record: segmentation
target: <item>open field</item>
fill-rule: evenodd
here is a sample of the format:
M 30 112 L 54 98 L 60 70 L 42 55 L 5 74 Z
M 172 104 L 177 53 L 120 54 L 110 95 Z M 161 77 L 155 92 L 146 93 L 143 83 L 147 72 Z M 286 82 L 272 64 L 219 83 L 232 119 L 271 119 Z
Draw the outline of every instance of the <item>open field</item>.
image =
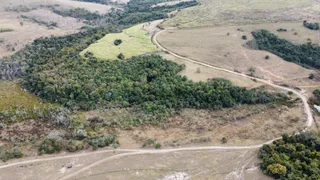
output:
M 183 64 L 185 65 L 185 69 L 179 73 L 179 74 L 183 76 L 187 76 L 189 80 L 191 80 L 195 82 L 201 82 L 199 81 L 205 82 L 209 79 L 216 78 L 221 78 L 226 79 L 232 82 L 232 84 L 237 85 L 235 86 L 245 87 L 249 89 L 258 87 L 262 85 L 264 85 L 263 84 L 244 77 L 240 77 L 236 75 L 216 70 L 206 67 L 189 62 L 184 61 L 169 54 L 164 53 L 160 53 L 158 54 L 162 55 L 165 59 L 170 60 L 179 64 Z
M 157 50 L 155 46 L 152 43 L 150 37 L 146 35 L 148 32 L 143 29 L 144 24 L 140 24 L 125 30 L 121 33 L 107 34 L 106 36 L 95 43 L 90 45 L 88 48 L 81 52 L 81 55 L 83 55 L 87 52 L 90 52 L 94 54 L 94 56 L 100 59 L 104 59 L 113 60 L 119 58 L 117 57 L 121 52 L 125 58 L 130 58 L 134 56 L 153 52 Z M 117 46 L 113 43 L 117 39 L 123 40 L 121 44 Z
M 251 32 L 260 29 L 267 29 L 283 38 L 300 43 L 308 42 L 308 39 L 315 43 L 319 42 L 316 31 L 312 31 L 302 26 L 302 23 L 279 23 L 277 24 L 266 24 L 237 26 L 230 26 L 194 29 L 182 30 L 168 30 L 158 36 L 159 42 L 165 47 L 183 56 L 217 66 L 241 72 L 250 75 L 249 68 L 255 68 L 254 76 L 281 82 L 287 80 L 305 78 L 314 71 L 303 68 L 296 64 L 288 62 L 268 52 L 249 49 L 243 46 L 246 42 L 241 37 L 245 34 L 249 40 L 253 39 Z M 289 32 L 277 32 L 277 28 L 287 28 Z M 266 55 L 270 56 L 269 60 L 265 59 Z M 298 35 L 294 35 L 294 31 L 298 33 Z
M 41 37 L 47 37 L 52 35 L 57 36 L 65 35 L 74 33 L 79 31 L 79 30 L 84 24 L 80 21 L 74 18 L 68 17 L 63 17 L 53 13 L 44 6 L 59 4 L 57 0 L 40 1 L 38 0 L 25 1 L 19 0 L 5 0 L 0 2 L 0 28 L 9 28 L 15 30 L 11 32 L 6 32 L 0 33 L 0 58 L 11 55 L 23 48 L 26 44 L 30 44 L 34 40 Z M 41 21 L 48 23 L 53 22 L 57 23 L 57 27 L 51 28 L 37 23 L 28 19 L 20 18 L 21 15 Z M 16 9 L 18 11 L 7 11 L 6 8 Z M 64 4 L 59 6 L 64 7 Z M 71 0 L 69 3 L 73 3 Z M 88 4 L 87 7 L 91 7 Z M 95 3 L 90 3 L 95 5 Z
M 240 24 L 247 24 L 269 22 L 298 21 L 319 19 L 319 14 L 317 13 L 320 9 L 320 5 L 319 1 L 311 0 L 272 0 L 268 1 L 264 0 L 236 0 L 238 1 L 230 0 L 198 0 L 201 4 L 200 6 L 192 7 L 181 11 L 173 18 L 166 21 L 163 25 L 165 27 L 179 27 L 184 28 L 197 27 L 221 25 Z
M 2 81 L 1 79 L 0 84 L 0 111 L 3 110 L 8 110 L 12 108 L 18 107 L 23 108 L 32 109 L 35 107 L 39 107 L 44 106 L 37 97 L 26 92 L 21 89 L 20 86 L 12 82 L 8 81 Z
M 200 145 L 204 146 L 215 145 L 222 145 L 221 140 L 224 136 L 227 140 L 226 145 L 252 145 L 262 143 L 274 138 L 281 136 L 285 132 L 290 133 L 299 131 L 304 127 L 305 119 L 302 106 L 299 102 L 294 107 L 278 106 L 271 108 L 264 105 L 252 106 L 242 106 L 232 109 L 225 109 L 212 111 L 206 110 L 185 109 L 181 114 L 172 116 L 165 124 L 158 126 L 150 126 L 132 127 L 127 130 L 119 130 L 118 133 L 121 148 L 139 148 L 148 139 L 153 139 L 160 143 L 165 147 L 188 146 Z
M 177 179 L 177 177 L 201 180 L 212 179 L 225 179 L 229 180 L 258 178 L 260 180 L 269 180 L 270 178 L 262 174 L 258 166 L 260 162 L 256 155 L 257 149 L 251 150 L 219 150 L 187 151 L 164 153 L 152 153 L 136 154 L 128 152 L 121 152 L 111 153 L 109 152 L 79 157 L 59 159 L 42 162 L 31 163 L 10 168 L 0 169 L 1 176 L 7 180 L 23 180 L 44 179 L 52 180 L 63 179 L 86 179 L 90 180 L 107 179 L 113 179 L 123 180 L 127 179 L 138 180 L 147 180 L 151 179 L 168 180 Z M 73 165 L 72 169 L 67 169 L 66 166 L 70 161 Z
M 100 4 L 96 3 L 84 2 L 69 0 L 30 0 L 26 1 L 22 0 L 3 0 L 0 2 L 1 4 L 0 9 L 3 8 L 16 8 L 20 6 L 21 7 L 22 6 L 30 8 L 39 8 L 41 4 L 42 5 L 46 6 L 51 5 L 58 5 L 62 8 L 70 9 L 77 8 L 83 8 L 89 11 L 94 12 L 98 12 L 102 14 L 103 14 L 109 11 L 113 6 Z M 118 2 L 122 2 L 122 0 L 119 0 L 120 1 Z M 117 0 L 115 0 L 115 1 L 119 1 Z

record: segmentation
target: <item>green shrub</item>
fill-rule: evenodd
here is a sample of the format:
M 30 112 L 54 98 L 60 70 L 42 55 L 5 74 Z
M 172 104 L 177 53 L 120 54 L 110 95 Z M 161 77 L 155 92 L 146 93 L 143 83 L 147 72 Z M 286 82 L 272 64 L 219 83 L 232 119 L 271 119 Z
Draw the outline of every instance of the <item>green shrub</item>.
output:
M 39 153 L 42 154 L 51 154 L 60 152 L 63 148 L 64 146 L 62 141 L 60 140 L 58 140 L 48 139 L 47 138 L 43 140 L 40 145 L 38 149 Z
M 122 40 L 121 39 L 117 39 L 114 41 L 114 45 L 117 46 L 121 44 L 122 42 Z

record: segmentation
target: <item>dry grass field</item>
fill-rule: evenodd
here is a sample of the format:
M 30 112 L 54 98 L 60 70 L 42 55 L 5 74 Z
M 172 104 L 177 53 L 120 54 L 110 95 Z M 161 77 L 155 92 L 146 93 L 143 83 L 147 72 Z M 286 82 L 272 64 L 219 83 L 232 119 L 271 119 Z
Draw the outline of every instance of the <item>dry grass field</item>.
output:
M 252 79 L 247 79 L 249 78 L 242 77 L 229 73 L 226 72 L 213 69 L 199 65 L 189 62 L 184 61 L 169 54 L 164 53 L 160 53 L 158 54 L 162 55 L 165 59 L 170 60 L 179 64 L 183 64 L 185 65 L 185 69 L 179 73 L 181 74 L 179 75 L 186 76 L 191 80 L 195 82 L 200 82 L 200 81 L 204 82 L 208 80 L 209 79 L 216 78 L 220 78 L 227 79 L 233 83 L 231 84 L 237 85 L 235 86 L 245 87 L 249 89 L 258 87 L 262 85 L 261 83 L 253 81 Z
M 109 180 L 148 180 L 152 179 L 163 180 L 178 180 L 178 177 L 184 177 L 184 179 L 195 180 L 222 179 L 230 180 L 249 179 L 269 180 L 272 179 L 262 174 L 258 166 L 260 162 L 256 154 L 258 150 L 217 150 L 195 151 L 191 152 L 185 151 L 168 153 L 148 154 L 124 156 L 111 160 L 106 159 L 113 156 L 124 154 L 120 152 L 95 154 L 83 157 L 79 157 L 53 160 L 51 161 L 31 163 L 24 165 L 8 168 L 0 169 L 1 177 L 6 180 L 31 180 L 38 179 L 57 180 L 73 173 L 80 172 L 75 176 L 68 179 L 87 180 L 98 180 L 102 179 Z M 100 160 L 106 161 L 93 167 L 88 170 L 80 171 L 93 163 Z M 71 162 L 74 166 L 69 169 L 65 166 Z
M 228 142 L 224 145 L 253 145 L 265 142 L 269 140 L 280 136 L 284 133 L 298 132 L 299 130 L 303 129 L 305 120 L 302 104 L 298 103 L 294 107 L 278 106 L 271 108 L 264 105 L 250 106 L 245 105 L 232 109 L 225 109 L 212 111 L 206 110 L 185 109 L 180 115 L 176 115 L 170 118 L 169 121 L 162 126 L 149 126 L 133 127 L 128 130 L 120 130 L 116 131 L 122 148 L 139 148 L 148 139 L 154 139 L 165 147 L 187 146 L 198 145 L 222 145 L 221 140 L 224 136 Z
M 308 39 L 315 43 L 319 43 L 318 32 L 309 30 L 303 27 L 301 23 L 278 23 L 276 24 L 264 24 L 235 26 L 229 26 L 179 30 L 168 30 L 158 36 L 158 40 L 162 45 L 178 54 L 213 65 L 249 74 L 249 68 L 253 68 L 257 71 L 253 74 L 255 76 L 280 82 L 296 79 L 305 78 L 313 71 L 303 68 L 297 64 L 287 62 L 280 58 L 268 52 L 249 49 L 243 46 L 247 41 L 243 40 L 241 36 L 246 35 L 249 40 L 253 39 L 251 32 L 260 29 L 267 29 L 281 37 L 297 43 L 303 43 L 308 41 Z M 277 32 L 277 28 L 287 28 L 289 32 Z M 265 59 L 266 55 L 270 56 L 269 60 Z M 299 34 L 294 35 L 295 31 Z
M 180 27 L 184 28 L 208 26 L 238 24 L 247 24 L 269 22 L 298 21 L 319 19 L 319 13 L 320 5 L 319 1 L 313 0 L 236 0 L 238 1 L 230 0 L 198 0 L 202 4 L 199 6 L 193 7 L 183 10 L 177 14 L 177 16 L 165 22 L 162 26 L 169 27 Z

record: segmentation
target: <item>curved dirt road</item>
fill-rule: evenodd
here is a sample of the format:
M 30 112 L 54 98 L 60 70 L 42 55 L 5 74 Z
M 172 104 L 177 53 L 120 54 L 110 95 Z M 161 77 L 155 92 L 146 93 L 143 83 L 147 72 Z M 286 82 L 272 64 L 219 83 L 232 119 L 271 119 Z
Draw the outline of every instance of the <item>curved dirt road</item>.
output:
M 7 164 L 0 167 L 0 169 L 8 168 L 14 166 L 31 163 L 38 162 L 42 162 L 68 158 L 78 157 L 109 152 L 114 152 L 112 151 L 120 152 L 124 152 L 126 153 L 119 154 L 102 159 L 62 178 L 62 180 L 65 180 L 75 176 L 82 172 L 101 164 L 107 161 L 112 160 L 119 158 L 133 155 L 144 154 L 157 154 L 174 152 L 181 151 L 189 151 L 212 150 L 233 150 L 254 149 L 262 147 L 265 144 L 269 144 L 276 140 L 282 138 L 280 137 L 271 140 L 262 144 L 255 145 L 249 146 L 216 146 L 196 147 L 178 148 L 170 149 L 154 150 L 132 149 L 127 149 L 105 150 L 78 154 L 63 156 L 45 158 L 30 160 L 23 161 L 12 163 Z M 156 33 L 152 38 L 153 43 L 161 49 L 165 51 L 178 58 L 197 64 L 217 70 L 226 72 L 234 74 L 240 76 L 252 79 L 250 76 L 240 73 L 235 72 L 227 69 L 221 68 L 208 64 L 187 58 L 179 55 L 167 49 L 160 44 L 157 40 L 157 36 L 167 30 L 163 30 Z M 304 110 L 307 116 L 306 129 L 310 128 L 313 123 L 313 117 L 308 103 L 306 97 L 296 90 L 274 84 L 271 81 L 255 78 L 258 81 L 279 89 L 287 91 L 291 91 L 295 94 L 302 99 L 304 106 Z
M 307 98 L 302 94 L 294 89 L 289 88 L 281 86 L 274 84 L 270 81 L 269 81 L 262 79 L 252 77 L 245 74 L 240 73 L 230 70 L 222 68 L 205 63 L 195 60 L 181 56 L 177 54 L 162 46 L 157 40 L 157 36 L 162 33 L 166 31 L 167 30 L 163 30 L 156 33 L 156 34 L 152 36 L 152 42 L 159 48 L 180 59 L 194 63 L 200 65 L 213 69 L 217 70 L 222 71 L 236 75 L 248 78 L 257 80 L 258 81 L 276 88 L 287 91 L 291 91 L 295 94 L 303 101 L 304 107 L 304 112 L 306 113 L 307 117 L 306 128 L 310 128 L 312 126 L 313 122 L 313 118 L 311 110 L 307 101 Z

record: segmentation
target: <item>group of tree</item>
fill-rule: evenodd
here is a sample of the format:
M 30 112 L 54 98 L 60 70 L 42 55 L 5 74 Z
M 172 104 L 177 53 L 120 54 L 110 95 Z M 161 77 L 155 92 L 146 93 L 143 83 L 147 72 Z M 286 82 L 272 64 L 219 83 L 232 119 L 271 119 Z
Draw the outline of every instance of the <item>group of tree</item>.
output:
M 305 44 L 298 45 L 294 44 L 293 43 L 283 39 L 281 39 L 275 35 L 266 30 L 260 30 L 260 31 L 252 33 L 255 38 L 259 50 L 265 50 L 277 55 L 287 61 L 296 63 L 297 64 L 316 68 L 320 68 L 320 47 L 317 45 L 311 44 L 310 42 Z
M 103 28 L 89 30 L 72 35 L 61 37 L 53 37 L 37 39 L 23 50 L 11 57 L 8 61 L 23 61 L 22 85 L 28 90 L 49 102 L 55 103 L 59 103 L 68 108 L 85 110 L 94 109 L 98 107 L 139 107 L 147 113 L 165 113 L 170 109 L 193 108 L 203 108 L 214 109 L 226 107 L 232 107 L 238 104 L 246 104 L 267 103 L 287 97 L 279 94 L 271 94 L 259 89 L 254 89 L 250 90 L 232 85 L 229 81 L 217 79 L 214 79 L 207 82 L 193 82 L 178 74 L 184 67 L 156 55 L 135 57 L 130 60 L 122 61 L 118 60 L 110 61 L 101 61 L 89 54 L 86 58 L 79 55 L 82 50 L 105 35 L 109 31 L 114 31 L 118 29 L 111 27 L 107 29 Z
M 308 132 L 304 132 L 296 135 L 283 135 L 282 139 L 276 140 L 270 145 L 264 145 L 260 150 L 260 157 L 263 161 L 261 167 L 264 173 L 269 175 L 275 178 L 275 179 L 288 180 L 306 179 L 307 180 L 320 180 L 320 145 L 319 134 Z
M 307 28 L 313 30 L 320 30 L 320 26 L 319 23 L 310 23 L 305 20 L 304 22 L 303 20 L 303 25 Z

